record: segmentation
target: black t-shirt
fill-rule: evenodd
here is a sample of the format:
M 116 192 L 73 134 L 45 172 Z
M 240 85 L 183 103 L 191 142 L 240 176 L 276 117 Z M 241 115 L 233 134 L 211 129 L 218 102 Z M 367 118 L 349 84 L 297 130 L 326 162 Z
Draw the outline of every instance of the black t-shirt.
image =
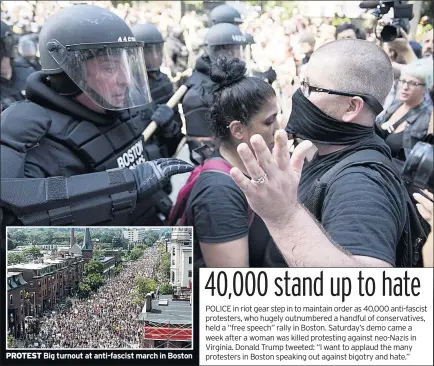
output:
M 248 204 L 244 195 L 230 176 L 221 172 L 209 171 L 204 171 L 200 175 L 191 192 L 187 205 L 187 225 L 194 227 L 194 251 L 196 267 L 203 265 L 203 258 L 200 247 L 199 242 L 204 242 L 210 244 L 227 242 L 249 236 L 249 266 L 254 267 L 262 267 L 265 247 L 270 237 L 263 221 L 256 214 L 249 226 Z
M 404 189 L 393 174 L 377 165 L 373 164 L 368 166 L 356 166 L 347 168 L 340 172 L 329 184 L 322 207 L 321 224 L 334 242 L 352 254 L 379 258 L 395 266 L 396 250 L 407 216 L 405 194 Z M 303 204 L 312 193 L 312 186 L 317 179 L 339 162 L 353 153 L 365 149 L 374 149 L 390 157 L 390 149 L 377 135 L 337 152 L 321 156 L 316 155 L 303 169 L 298 191 L 299 201 Z M 277 247 L 272 250 L 276 259 Z M 267 266 L 275 264 L 268 261 Z M 276 265 L 281 264 L 275 259 Z

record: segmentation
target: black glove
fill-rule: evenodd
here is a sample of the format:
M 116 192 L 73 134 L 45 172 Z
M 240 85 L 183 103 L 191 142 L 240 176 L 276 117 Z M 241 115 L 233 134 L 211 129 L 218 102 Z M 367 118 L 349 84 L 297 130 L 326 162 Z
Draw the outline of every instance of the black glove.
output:
M 147 197 L 153 194 L 159 190 L 170 181 L 170 177 L 177 174 L 187 173 L 193 170 L 194 166 L 188 163 L 178 159 L 168 158 L 163 158 L 136 165 L 136 168 L 131 170 L 133 173 L 136 181 L 139 200 L 145 197 Z
M 152 114 L 151 119 L 157 123 L 159 127 L 165 129 L 170 123 L 173 119 L 174 115 L 174 113 L 173 109 L 164 104 L 159 104 L 155 112 Z
M 271 66 L 264 74 L 263 72 L 263 78 L 268 80 L 268 83 L 271 84 L 276 80 L 277 76 L 276 72 L 275 71 Z

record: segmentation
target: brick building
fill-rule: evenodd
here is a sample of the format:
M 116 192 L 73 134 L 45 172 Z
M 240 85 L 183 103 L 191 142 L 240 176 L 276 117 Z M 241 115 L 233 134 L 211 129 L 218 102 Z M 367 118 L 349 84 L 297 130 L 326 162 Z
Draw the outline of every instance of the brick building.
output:
M 8 329 L 8 333 L 13 335 L 16 337 L 20 336 L 24 328 L 25 308 L 25 290 L 27 283 L 24 279 L 21 272 L 8 272 L 7 277 L 7 286 L 8 292 L 7 296 L 8 306 L 8 315 L 7 319 Z
M 45 311 L 49 309 L 60 299 L 64 296 L 72 294 L 75 290 L 83 275 L 83 261 L 81 257 L 64 255 L 64 257 L 60 257 L 56 259 L 48 259 L 43 263 L 33 263 L 19 264 L 8 266 L 8 273 L 20 273 L 26 283 L 25 289 L 28 293 L 28 298 L 24 306 L 24 315 L 39 316 Z

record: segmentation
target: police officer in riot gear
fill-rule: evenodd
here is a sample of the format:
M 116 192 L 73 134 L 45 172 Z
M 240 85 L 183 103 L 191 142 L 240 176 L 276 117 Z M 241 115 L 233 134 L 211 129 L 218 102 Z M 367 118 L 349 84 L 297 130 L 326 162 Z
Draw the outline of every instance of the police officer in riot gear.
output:
M 131 28 L 135 38 L 138 41 L 144 42 L 144 54 L 150 90 L 153 101 L 157 104 L 167 103 L 174 93 L 173 86 L 167 75 L 160 71 L 163 59 L 163 49 L 165 40 L 157 28 L 152 24 L 137 24 Z
M 174 154 L 183 136 L 181 131 L 182 123 L 177 108 L 172 111 L 169 107 L 165 105 L 174 94 L 173 85 L 167 75 L 160 71 L 163 58 L 163 50 L 164 40 L 161 34 L 153 24 L 138 24 L 131 28 L 136 41 L 144 42 L 144 55 L 150 91 L 153 102 L 159 106 L 160 110 L 165 110 L 169 116 L 173 112 L 173 117 L 170 121 L 170 125 L 166 127 L 166 134 L 160 134 L 156 133 L 153 138 L 160 146 L 165 147 L 165 151 L 161 147 L 162 157 L 169 157 Z M 171 186 L 169 183 L 165 188 L 165 192 L 171 194 Z M 168 136 L 167 132 L 170 132 Z
M 185 42 L 182 28 L 179 26 L 175 26 L 170 29 L 168 37 L 166 38 L 165 47 L 167 58 L 166 58 L 168 66 L 170 69 L 173 77 L 176 77 L 180 73 L 182 73 L 188 69 L 189 65 L 189 57 L 190 55 Z M 183 85 L 187 77 L 181 77 L 176 83 L 176 87 Z
M 228 23 L 233 24 L 238 26 L 243 23 L 240 13 L 234 8 L 226 4 L 222 4 L 217 6 L 210 11 L 209 17 L 212 25 L 223 23 Z
M 171 205 L 169 198 L 161 189 L 167 182 L 171 175 L 191 171 L 192 167 L 183 161 L 172 159 L 159 159 L 161 153 L 159 145 L 145 143 L 142 133 L 152 119 L 156 122 L 163 134 L 169 136 L 174 132 L 171 123 L 173 113 L 172 109 L 150 107 L 150 96 L 143 53 L 143 43 L 136 41 L 131 30 L 121 18 L 106 9 L 89 5 L 75 5 L 50 16 L 41 31 L 40 38 L 41 71 L 33 73 L 29 78 L 26 90 L 28 101 L 19 102 L 8 108 L 1 116 L 1 207 L 5 216 L 2 224 L 49 225 L 81 224 L 86 225 L 152 225 L 161 223 L 160 213 L 167 215 Z
M 185 116 L 187 136 L 191 160 L 198 163 L 197 158 L 193 152 L 194 150 L 198 149 L 202 151 L 213 152 L 216 148 L 210 127 L 210 123 L 207 114 L 208 110 L 213 98 L 213 88 L 214 84 L 209 77 L 209 73 L 211 62 L 215 61 L 221 54 L 230 59 L 236 58 L 243 59 L 243 47 L 246 43 L 246 38 L 236 25 L 228 23 L 221 23 L 213 26 L 208 30 L 205 39 L 205 54 L 197 59 L 195 69 L 186 84 L 189 88 L 182 101 L 183 112 Z M 199 149 L 205 145 L 207 145 L 207 149 Z
M 209 16 L 212 24 L 226 23 L 230 23 L 235 25 L 240 26 L 243 22 L 241 15 L 237 10 L 227 4 L 223 4 L 216 7 L 210 12 Z M 246 56 L 251 59 L 247 59 L 248 70 L 248 74 L 255 77 L 260 78 L 266 81 L 271 84 L 276 80 L 277 76 L 276 71 L 270 66 L 266 71 L 260 71 L 259 68 L 251 57 L 251 47 L 250 45 L 255 43 L 252 35 L 245 33 L 246 38 L 248 45 L 248 52 Z
M 13 62 L 14 36 L 8 25 L 1 21 L 0 32 L 0 55 L 1 59 L 0 98 L 1 111 L 3 111 L 15 102 L 25 99 L 25 85 L 27 77 L 35 70 L 25 65 L 17 64 Z

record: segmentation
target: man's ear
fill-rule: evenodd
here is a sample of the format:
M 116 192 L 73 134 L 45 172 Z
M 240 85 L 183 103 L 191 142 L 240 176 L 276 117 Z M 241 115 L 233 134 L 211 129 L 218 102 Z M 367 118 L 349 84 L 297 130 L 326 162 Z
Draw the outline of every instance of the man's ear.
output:
M 345 113 L 342 117 L 342 121 L 352 123 L 350 122 L 354 122 L 354 121 L 361 112 L 364 106 L 364 101 L 359 97 L 352 97 L 349 105 Z
M 235 120 L 230 123 L 229 128 L 230 131 L 232 136 L 236 139 L 239 140 L 243 140 L 244 136 L 244 125 L 239 121 Z

